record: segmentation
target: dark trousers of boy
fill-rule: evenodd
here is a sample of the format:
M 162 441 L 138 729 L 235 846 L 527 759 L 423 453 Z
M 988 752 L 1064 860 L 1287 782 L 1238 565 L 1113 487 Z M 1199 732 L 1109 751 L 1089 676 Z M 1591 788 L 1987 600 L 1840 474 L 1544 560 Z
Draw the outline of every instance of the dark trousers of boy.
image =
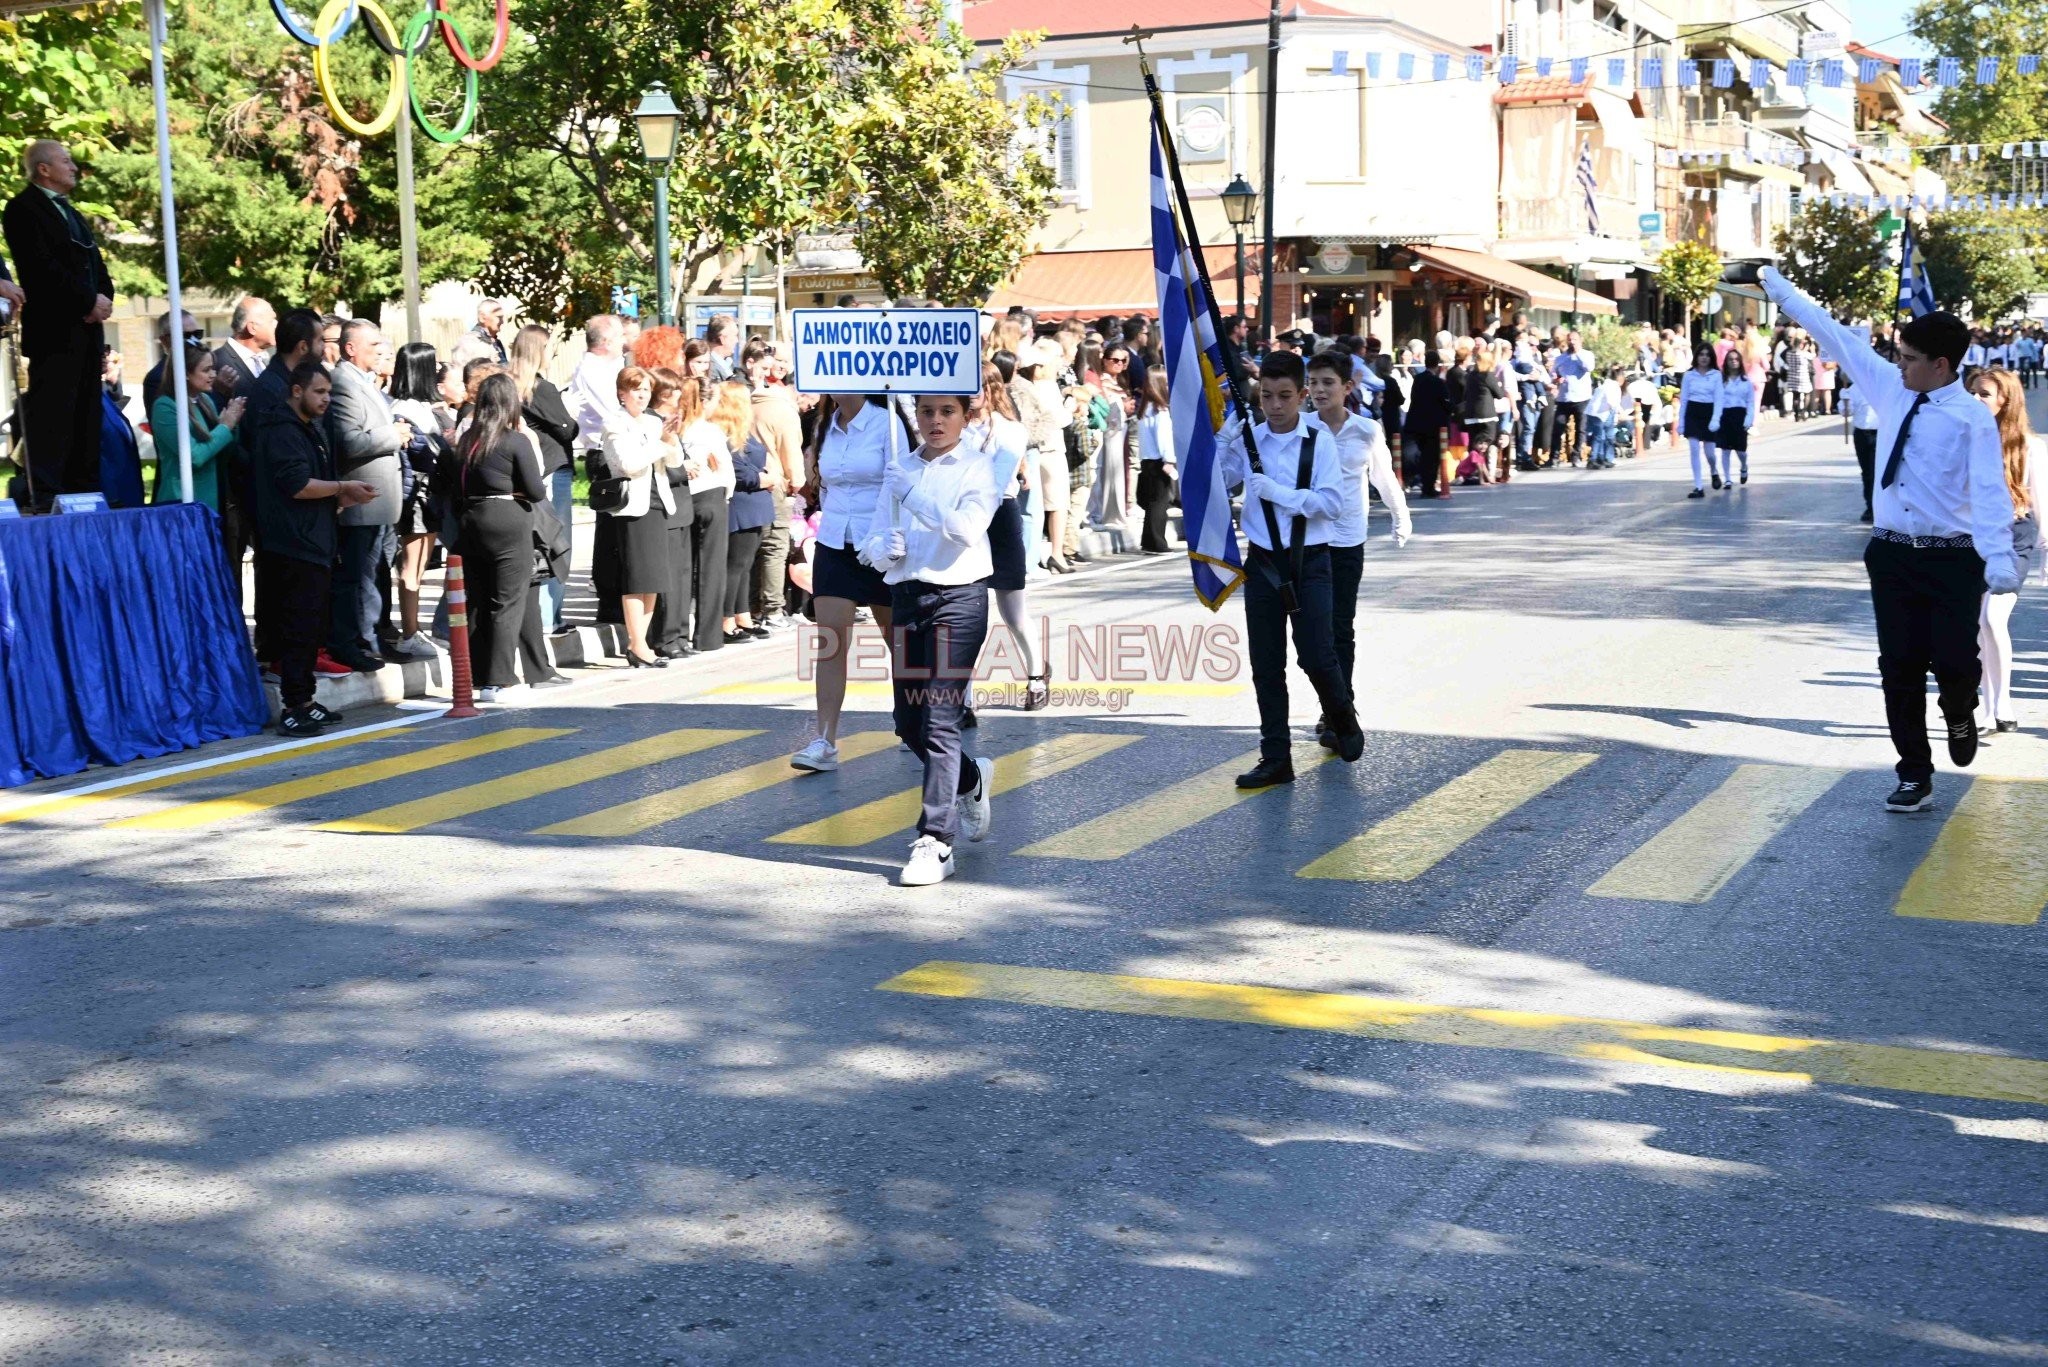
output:
M 1971 717 L 1982 675 L 1978 641 L 1981 599 L 1985 591 L 1984 561 L 1971 547 L 1919 547 L 1873 537 L 1863 555 L 1870 580 L 1879 648 L 1879 665 L 1888 726 L 1899 761 L 1895 769 L 1902 782 L 1926 782 L 1933 772 L 1926 713 L 1926 676 L 1932 671 L 1938 685 L 1938 704 L 1945 720 Z
M 1355 546 L 1333 546 L 1329 548 L 1332 609 L 1331 623 L 1333 644 L 1346 695 L 1354 700 L 1355 618 L 1364 562 L 1364 547 L 1362 543 Z
M 314 666 L 317 656 L 327 639 L 332 602 L 331 567 L 258 549 L 259 581 L 264 589 L 258 600 L 259 632 L 275 652 L 283 711 L 292 712 L 313 701 L 315 690 Z
M 1403 450 L 1404 464 L 1404 482 L 1419 486 L 1424 496 L 1436 493 L 1441 480 L 1441 465 L 1443 434 L 1441 429 L 1417 429 L 1406 434 Z
M 1555 405 L 1552 416 L 1549 447 L 1551 463 L 1556 464 L 1563 460 L 1577 461 L 1584 439 L 1585 425 L 1583 416 L 1586 405 L 1585 401 L 1569 401 L 1560 399 Z
M 966 706 L 966 691 L 988 630 L 988 591 L 984 585 L 940 586 L 913 580 L 891 586 L 895 731 L 924 764 L 922 812 L 916 830 L 951 845 L 957 840 L 956 798 L 974 790 L 978 770 L 963 763 L 961 722 Z
M 1317 692 L 1325 719 L 1332 722 L 1351 713 L 1349 690 L 1342 673 L 1332 634 L 1332 559 L 1328 546 L 1306 546 L 1295 588 L 1299 610 L 1289 618 L 1271 574 L 1287 563 L 1254 544 L 1247 548 L 1245 595 L 1248 649 L 1260 719 L 1261 759 L 1287 761 L 1292 759 L 1287 678 L 1287 635 L 1291 621 L 1296 658 Z
M 512 498 L 490 497 L 471 502 L 461 517 L 461 545 L 475 684 L 479 687 L 509 687 L 518 684 L 517 661 L 534 566 L 532 512 Z
M 1852 441 L 1859 470 L 1863 502 L 1863 516 L 1867 521 L 1871 516 L 1877 440 L 1876 429 L 1852 428 Z

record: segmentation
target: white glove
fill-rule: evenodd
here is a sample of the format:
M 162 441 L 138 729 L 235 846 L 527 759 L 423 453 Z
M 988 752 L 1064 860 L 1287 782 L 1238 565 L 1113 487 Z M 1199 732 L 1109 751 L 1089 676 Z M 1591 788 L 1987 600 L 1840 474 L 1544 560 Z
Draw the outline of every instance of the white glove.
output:
M 884 486 L 885 494 L 899 503 L 906 499 L 917 486 L 917 480 L 908 468 L 900 464 L 892 464 L 885 475 Z
M 1408 533 L 1396 531 L 1394 534 L 1394 543 L 1397 549 L 1404 548 L 1409 542 L 1411 538 Z
M 884 564 L 893 564 L 902 560 L 907 553 L 907 544 L 905 535 L 901 530 L 891 529 L 883 539 L 880 557 Z
M 1247 498 L 1255 497 L 1270 504 L 1276 503 L 1275 495 L 1285 496 L 1287 488 L 1265 474 L 1258 471 L 1248 475 L 1245 488 Z

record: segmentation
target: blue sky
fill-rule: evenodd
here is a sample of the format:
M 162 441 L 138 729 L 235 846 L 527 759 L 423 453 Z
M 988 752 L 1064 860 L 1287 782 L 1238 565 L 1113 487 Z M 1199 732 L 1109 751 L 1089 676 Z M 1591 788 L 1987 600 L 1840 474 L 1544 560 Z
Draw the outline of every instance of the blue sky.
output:
M 1907 14 L 1915 7 L 1916 0 L 1850 0 L 1851 32 L 1856 40 L 1872 44 L 1893 55 L 1933 55 L 1915 39 L 1890 37 L 1908 30 Z

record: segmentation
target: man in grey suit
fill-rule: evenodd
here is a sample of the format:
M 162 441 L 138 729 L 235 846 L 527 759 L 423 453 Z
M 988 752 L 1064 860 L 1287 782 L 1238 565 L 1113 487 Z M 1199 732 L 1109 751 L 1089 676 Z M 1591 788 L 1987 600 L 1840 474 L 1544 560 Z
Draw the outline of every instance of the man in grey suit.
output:
M 339 361 L 332 367 L 333 393 L 325 419 L 338 479 L 368 483 L 377 493 L 369 501 L 340 510 L 329 649 L 332 659 L 364 673 L 383 668 L 376 627 L 384 609 L 376 581 L 380 561 L 388 565 L 395 551 L 394 526 L 401 510 L 401 452 L 413 436 L 409 423 L 391 418 L 389 401 L 376 382 L 374 368 L 382 338 L 378 327 L 365 319 L 352 319 L 342 327 Z

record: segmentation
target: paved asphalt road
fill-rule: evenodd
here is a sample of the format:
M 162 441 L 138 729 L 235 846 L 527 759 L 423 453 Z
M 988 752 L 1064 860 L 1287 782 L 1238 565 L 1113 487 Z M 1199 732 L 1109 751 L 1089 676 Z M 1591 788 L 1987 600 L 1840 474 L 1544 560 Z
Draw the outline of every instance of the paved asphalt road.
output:
M 1943 771 L 1937 812 L 1894 818 L 1848 450 L 1835 424 L 1760 439 L 1749 486 L 1691 503 L 1678 455 L 1527 479 L 1419 508 L 1415 543 L 1370 545 L 1359 634 L 1366 760 L 1308 767 L 1297 786 L 1237 802 L 1222 784 L 1255 742 L 1250 690 L 1225 668 L 1035 714 L 987 705 L 978 743 L 1004 760 L 993 834 L 941 889 L 892 888 L 915 767 L 882 736 L 835 776 L 793 778 L 782 763 L 809 721 L 787 639 L 691 662 L 660 677 L 595 670 L 559 701 L 460 723 L 403 711 L 350 719 L 407 723 L 281 754 L 272 737 L 113 776 L 118 783 L 237 753 L 242 762 L 77 795 L 105 774 L 0 799 L 0 1364 L 1990 1362 L 2048 1358 L 2048 960 L 2038 914 L 2048 897 L 2047 591 L 2030 587 L 2016 617 L 2024 730 L 1986 750 L 1974 780 Z M 1057 629 L 1241 624 L 1194 607 L 1180 561 L 1115 565 L 1037 596 Z M 855 687 L 856 731 L 886 727 L 879 687 Z

